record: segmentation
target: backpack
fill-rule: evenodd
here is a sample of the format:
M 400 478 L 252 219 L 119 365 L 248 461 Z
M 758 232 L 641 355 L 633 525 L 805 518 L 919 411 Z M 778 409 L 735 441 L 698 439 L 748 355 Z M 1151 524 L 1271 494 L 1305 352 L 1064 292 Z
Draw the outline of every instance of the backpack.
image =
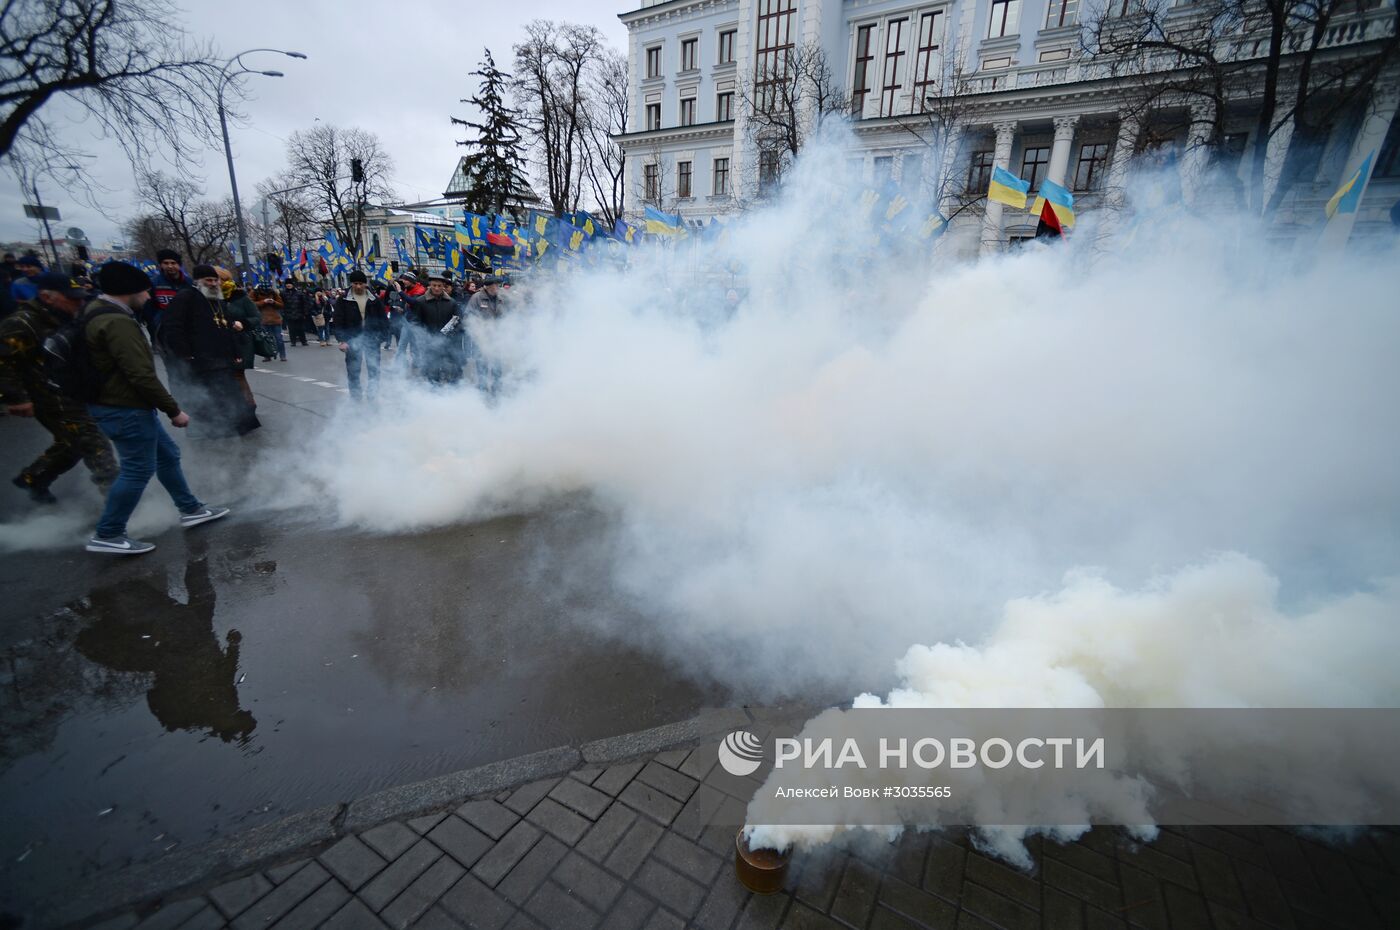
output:
M 80 313 L 72 320 L 64 324 L 46 339 L 43 346 L 45 378 L 50 388 L 66 398 L 84 403 L 95 403 L 107 378 L 95 366 L 86 334 L 87 324 L 100 315 L 123 312 L 115 307 L 95 307 Z

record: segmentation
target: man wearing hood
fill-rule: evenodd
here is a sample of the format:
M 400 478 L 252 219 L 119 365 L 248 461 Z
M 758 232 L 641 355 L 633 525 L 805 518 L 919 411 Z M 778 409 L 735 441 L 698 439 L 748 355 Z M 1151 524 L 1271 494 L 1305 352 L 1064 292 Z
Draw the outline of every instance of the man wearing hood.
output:
M 49 488 L 54 480 L 84 460 L 95 483 L 104 491 L 119 473 L 115 453 L 82 402 L 62 396 L 48 382 L 44 369 L 44 341 L 80 313 L 88 297 L 67 277 L 56 274 L 40 274 L 31 279 L 37 288 L 37 300 L 21 302 L 18 310 L 0 322 L 0 400 L 10 415 L 35 418 L 52 435 L 54 443 L 12 481 L 38 503 L 56 503 L 56 499 Z
M 350 292 L 336 300 L 333 311 L 339 349 L 345 353 L 349 391 L 352 399 L 361 400 L 361 370 L 362 360 L 368 382 L 363 396 L 372 398 L 377 390 L 380 365 L 380 348 L 389 330 L 388 316 L 383 304 L 369 292 L 367 277 L 363 271 L 355 270 L 348 277 Z

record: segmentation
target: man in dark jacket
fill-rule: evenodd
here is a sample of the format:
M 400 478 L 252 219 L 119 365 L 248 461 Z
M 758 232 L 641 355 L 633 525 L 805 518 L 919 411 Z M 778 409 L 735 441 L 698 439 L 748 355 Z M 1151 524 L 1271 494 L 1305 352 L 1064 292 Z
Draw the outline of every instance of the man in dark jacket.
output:
M 140 270 L 126 263 L 113 262 L 103 266 L 96 281 L 103 294 L 84 311 L 84 333 L 92 364 L 102 383 L 96 402 L 87 407 L 99 426 L 116 447 L 121 469 L 107 496 L 104 511 L 86 548 L 91 552 L 130 555 L 152 551 L 155 545 L 126 538 L 126 525 L 152 475 L 157 476 L 181 513 L 180 522 L 185 529 L 229 515 L 228 508 L 206 506 L 190 491 L 181 467 L 179 448 L 161 425 L 156 412 L 166 413 L 174 427 L 183 428 L 191 421 L 157 377 L 151 348 L 136 315 L 148 300 L 151 283 Z
M 335 329 L 340 350 L 345 353 L 349 391 L 352 399 L 361 399 L 361 360 L 367 375 L 367 386 L 363 395 L 372 399 L 377 390 L 380 364 L 380 348 L 388 331 L 388 318 L 383 304 L 369 292 L 366 275 L 357 269 L 349 274 L 350 292 L 336 300 L 333 311 Z
M 11 415 L 36 418 L 54 439 L 52 445 L 12 481 L 18 487 L 28 491 L 31 500 L 42 503 L 56 503 L 49 484 L 81 461 L 85 461 L 95 483 L 105 491 L 118 474 L 115 453 L 82 402 L 62 396 L 48 382 L 44 369 L 44 340 L 73 319 L 83 307 L 87 295 L 73 286 L 73 282 L 63 275 L 45 274 L 34 277 L 39 301 L 22 303 L 17 311 L 0 322 L 0 401 Z
M 429 276 L 427 295 L 416 301 L 413 318 L 417 327 L 412 338 L 417 368 L 424 378 L 433 384 L 451 384 L 461 379 L 463 362 L 461 321 L 458 306 L 450 296 L 451 281 L 444 274 L 436 273 Z
M 192 290 L 194 286 L 190 278 L 185 275 L 181 266 L 181 257 L 179 253 L 168 249 L 163 249 L 157 252 L 159 270 L 152 282 L 152 297 L 145 309 L 145 321 L 156 345 L 161 345 L 160 330 L 164 314 L 178 293 L 185 291 Z
M 196 288 L 179 292 L 164 312 L 163 333 L 168 371 L 200 421 L 201 436 L 220 437 L 245 434 L 260 426 L 241 389 L 236 372 L 242 370 L 242 342 L 240 336 L 246 326 L 226 306 L 217 270 L 212 265 L 198 265 L 193 272 Z
M 288 282 L 282 293 L 283 307 L 282 314 L 287 326 L 290 346 L 308 346 L 306 329 L 309 318 L 307 299 L 294 285 Z

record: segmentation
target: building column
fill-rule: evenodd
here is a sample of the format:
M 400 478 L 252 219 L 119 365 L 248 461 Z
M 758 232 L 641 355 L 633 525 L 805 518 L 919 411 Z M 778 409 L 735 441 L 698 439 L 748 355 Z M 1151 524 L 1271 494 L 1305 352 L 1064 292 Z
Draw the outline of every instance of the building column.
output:
M 1372 155 L 1371 173 L 1373 173 L 1390 126 L 1400 105 L 1400 71 L 1389 69 L 1378 78 L 1366 109 L 1366 114 L 1353 141 L 1345 167 L 1337 182 L 1337 189 L 1356 172 L 1368 155 Z M 1338 213 L 1324 224 L 1319 243 L 1322 248 L 1340 249 L 1346 244 L 1354 227 L 1358 213 Z M 1365 186 L 1360 194 L 1364 198 Z M 1363 184 L 1370 182 L 1368 177 Z
M 998 251 L 1002 244 L 1002 218 L 1004 204 L 988 200 L 986 205 L 982 235 L 981 250 L 983 254 Z M 1009 170 L 1010 157 L 1017 128 L 1016 121 L 1006 121 L 993 124 L 996 135 L 993 166 Z
M 754 197 L 757 191 L 757 154 L 750 138 L 748 108 L 739 89 L 736 85 L 734 107 L 733 144 L 730 169 L 731 197 L 734 204 L 742 204 Z M 738 19 L 735 54 L 738 75 L 754 74 L 754 35 L 755 13 L 752 0 L 739 0 Z
M 1209 164 L 1209 142 L 1215 117 L 1213 105 L 1205 103 L 1196 103 L 1190 106 L 1190 121 L 1185 150 L 1179 163 L 1178 170 L 1183 197 L 1187 204 L 1193 204 L 1204 183 Z
M 1286 121 L 1281 124 L 1267 141 L 1266 148 L 1264 171 L 1262 182 L 1262 203 L 1250 205 L 1252 210 L 1258 213 L 1263 203 L 1267 203 L 1273 195 L 1281 179 L 1287 153 L 1290 146 L 1295 124 L 1290 116 Z M 1252 181 L 1252 153 L 1249 179 L 1247 185 Z M 1254 144 L 1259 145 L 1257 138 Z
M 959 195 L 963 193 L 960 181 L 966 178 L 964 166 L 960 161 L 959 155 L 966 132 L 966 125 L 958 121 L 951 127 L 941 149 L 939 164 L 933 167 L 933 182 L 938 196 L 936 207 L 945 219 L 950 218 L 957 207 L 959 200 Z
M 1122 208 L 1126 201 L 1126 182 L 1129 165 L 1135 153 L 1137 141 L 1141 128 L 1139 116 L 1134 112 L 1125 110 L 1119 112 L 1119 128 L 1106 179 L 1105 206 L 1112 208 Z
M 1046 178 L 1065 187 L 1065 179 L 1072 151 L 1072 146 L 1075 130 L 1079 119 L 1078 115 L 1054 117 L 1054 139 Z

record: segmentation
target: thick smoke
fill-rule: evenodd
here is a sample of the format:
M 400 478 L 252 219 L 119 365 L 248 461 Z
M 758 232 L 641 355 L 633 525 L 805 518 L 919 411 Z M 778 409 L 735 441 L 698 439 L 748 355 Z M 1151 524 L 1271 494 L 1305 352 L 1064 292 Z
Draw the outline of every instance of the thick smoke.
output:
M 672 656 L 682 673 L 715 678 L 751 698 L 931 688 L 913 674 L 917 649 L 896 677 L 895 662 L 915 644 L 966 643 L 965 660 L 988 668 L 1010 661 L 991 638 L 1026 604 L 1079 603 L 1097 583 L 1132 593 L 1104 599 L 1097 625 L 1114 631 L 1146 616 L 1126 607 L 1159 598 L 1150 654 L 1131 654 L 1147 637 L 1126 629 L 1109 638 L 1153 688 L 1116 689 L 1108 679 L 1084 678 L 1104 702 L 1319 702 L 1343 687 L 1361 704 L 1393 699 L 1347 668 L 1362 639 L 1313 642 L 1314 674 L 1260 672 L 1271 688 L 1245 688 L 1224 678 L 1274 656 L 1252 652 L 1269 634 L 1218 642 L 1249 653 L 1206 655 L 1198 631 L 1206 616 L 1252 603 L 1264 627 L 1359 597 L 1389 597 L 1400 554 L 1397 413 L 1399 322 L 1393 311 L 1400 264 L 1370 256 L 1281 254 L 1251 222 L 1171 208 L 1099 219 L 1086 207 L 1075 240 L 977 261 L 961 258 L 955 229 L 935 251 L 884 240 L 861 210 L 839 140 L 807 151 L 776 202 L 731 226 L 722 243 L 639 251 L 628 269 L 583 270 L 519 287 L 509 318 L 478 337 L 511 375 L 504 398 L 490 405 L 473 391 L 388 393 L 378 416 L 344 421 L 317 450 L 341 520 L 393 533 L 587 500 L 610 521 L 591 547 L 609 585 L 629 596 L 647 622 L 627 633 Z M 1190 565 L 1208 565 L 1239 583 L 1219 583 L 1194 601 L 1161 597 L 1162 580 Z M 1027 702 L 1030 676 L 1008 674 L 1003 692 L 984 684 L 980 701 Z M 1045 619 L 1046 650 L 1054 653 L 1063 619 Z M 731 319 L 721 298 L 731 284 L 745 295 Z M 1392 644 L 1385 623 L 1365 635 Z

